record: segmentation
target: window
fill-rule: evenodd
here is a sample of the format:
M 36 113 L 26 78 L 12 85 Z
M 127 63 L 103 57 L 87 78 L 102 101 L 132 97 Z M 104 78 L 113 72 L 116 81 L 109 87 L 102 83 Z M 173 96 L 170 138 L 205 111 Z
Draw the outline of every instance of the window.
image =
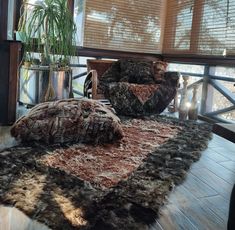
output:
M 174 1 L 168 1 L 167 10 L 167 16 L 165 25 L 164 46 L 164 51 L 167 52 L 182 50 L 186 52 L 191 49 L 190 48 L 191 28 L 192 28 L 193 8 L 193 2 L 190 0 L 176 0 Z
M 74 21 L 76 24 L 77 29 L 76 34 L 76 45 L 78 46 L 82 46 L 83 42 L 83 31 L 84 7 L 85 1 L 83 0 L 75 0 L 74 3 Z
M 14 12 L 15 0 L 11 0 L 13 1 L 9 1 L 8 4 L 8 18 L 7 33 L 7 39 L 9 40 L 13 40 L 13 36 L 14 24 Z
M 155 53 L 161 53 L 161 42 L 162 36 L 161 32 L 162 26 L 162 15 L 164 12 L 163 7 L 165 1 L 161 0 L 154 1 L 150 0 L 143 1 L 137 0 L 116 0 L 112 1 L 108 0 L 87 0 L 85 4 L 85 15 L 84 36 L 83 45 L 84 47 L 111 50 L 117 50 L 134 52 Z
M 24 17 L 22 18 L 23 22 L 25 19 L 26 23 L 26 29 L 28 26 L 28 21 L 32 16 L 33 10 L 35 6 L 36 5 L 40 5 L 44 4 L 44 0 L 27 0 L 29 1 L 25 1 L 24 4 L 21 5 L 20 14 L 21 17 Z M 36 33 L 31 32 L 31 36 L 32 34 L 34 38 L 38 38 L 39 37 L 38 30 Z M 37 19 L 36 21 L 33 25 L 32 31 L 37 30 Z M 23 23 L 20 19 L 19 24 L 21 25 Z M 22 38 L 20 38 L 20 40 L 25 40 Z M 41 31 L 42 34 L 45 31 Z M 28 32 L 27 30 L 26 32 Z
M 166 22 L 166 28 L 164 40 L 164 46 L 163 53 L 187 53 L 194 54 L 213 55 L 222 56 L 235 54 L 235 0 L 225 0 L 169 0 L 168 2 Z

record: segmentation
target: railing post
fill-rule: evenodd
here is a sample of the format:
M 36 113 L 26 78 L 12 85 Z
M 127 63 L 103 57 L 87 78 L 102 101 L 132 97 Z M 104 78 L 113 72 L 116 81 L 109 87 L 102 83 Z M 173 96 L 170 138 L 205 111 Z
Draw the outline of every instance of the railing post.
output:
M 208 112 L 210 112 L 212 111 L 213 101 L 213 87 L 209 84 L 210 80 L 210 76 L 209 78 L 210 72 L 210 66 L 208 65 L 206 65 L 204 71 L 203 84 L 202 89 L 201 106 L 200 113 L 203 115 Z

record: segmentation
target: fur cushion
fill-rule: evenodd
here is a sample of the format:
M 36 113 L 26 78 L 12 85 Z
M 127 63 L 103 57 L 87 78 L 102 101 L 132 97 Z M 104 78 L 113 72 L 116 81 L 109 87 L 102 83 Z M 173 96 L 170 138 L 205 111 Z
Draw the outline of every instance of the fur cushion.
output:
M 162 80 L 161 84 L 136 84 L 124 82 L 121 82 L 110 84 L 109 92 L 109 96 L 108 98 L 110 101 L 117 114 L 124 115 L 139 116 L 153 114 L 159 114 L 164 111 L 164 110 L 175 96 L 177 89 L 178 85 L 179 73 L 177 72 L 166 72 L 165 75 L 164 80 Z
M 121 73 L 121 77 L 120 81 L 122 82 L 126 82 L 140 84 L 150 84 L 154 83 L 153 66 L 151 61 L 142 60 L 128 59 L 123 59 L 120 61 Z
M 163 80 L 165 72 L 166 72 L 167 64 L 166 62 L 161 61 L 157 61 L 153 63 L 154 77 L 154 81 L 158 83 L 159 83 Z
M 76 99 L 67 99 L 63 100 L 42 103 L 34 107 L 27 115 L 22 117 L 17 121 L 15 123 L 11 129 L 11 135 L 24 142 L 37 141 L 48 143 L 84 142 L 95 143 L 111 142 L 119 139 L 123 137 L 122 129 L 119 118 L 106 106 L 94 100 L 84 99 L 80 100 Z
M 112 64 L 110 68 L 104 73 L 100 79 L 100 81 L 99 88 L 105 91 L 105 89 L 108 85 L 108 84 L 116 82 L 125 82 L 139 84 L 147 84 L 160 83 L 164 77 L 164 73 L 166 72 L 167 64 L 166 62 L 160 61 L 156 61 L 154 62 L 146 60 L 134 59 L 120 59 Z
M 105 93 L 108 89 L 110 83 L 117 82 L 121 81 L 120 80 L 120 71 L 121 73 L 120 61 L 114 61 L 111 66 L 111 67 L 108 68 L 100 78 L 99 80 L 98 89 L 99 90 Z

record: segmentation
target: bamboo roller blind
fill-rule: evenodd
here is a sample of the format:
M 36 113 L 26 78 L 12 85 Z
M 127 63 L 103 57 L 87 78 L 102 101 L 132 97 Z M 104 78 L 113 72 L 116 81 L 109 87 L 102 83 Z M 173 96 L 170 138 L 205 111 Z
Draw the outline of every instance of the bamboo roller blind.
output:
M 83 43 L 83 47 L 111 50 L 151 53 L 160 53 L 162 45 L 162 19 L 165 17 L 162 17 L 164 4 L 164 0 L 120 0 L 86 0 L 85 5 L 84 32 Z
M 163 53 L 168 53 L 172 54 L 177 53 L 184 53 L 210 55 L 216 55 L 220 56 L 225 55 L 235 55 L 235 0 L 168 0 L 165 29 L 163 49 Z

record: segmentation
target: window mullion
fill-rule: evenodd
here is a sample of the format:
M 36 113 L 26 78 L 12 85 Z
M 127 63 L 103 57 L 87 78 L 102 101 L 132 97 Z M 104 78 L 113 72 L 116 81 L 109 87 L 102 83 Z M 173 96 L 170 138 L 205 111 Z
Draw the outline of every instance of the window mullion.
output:
M 203 14 L 203 10 L 205 2 L 205 0 L 195 0 L 194 2 L 193 13 L 192 26 L 191 30 L 190 47 L 190 52 L 194 54 L 198 53 L 198 45 L 199 41 L 200 31 L 202 20 Z

